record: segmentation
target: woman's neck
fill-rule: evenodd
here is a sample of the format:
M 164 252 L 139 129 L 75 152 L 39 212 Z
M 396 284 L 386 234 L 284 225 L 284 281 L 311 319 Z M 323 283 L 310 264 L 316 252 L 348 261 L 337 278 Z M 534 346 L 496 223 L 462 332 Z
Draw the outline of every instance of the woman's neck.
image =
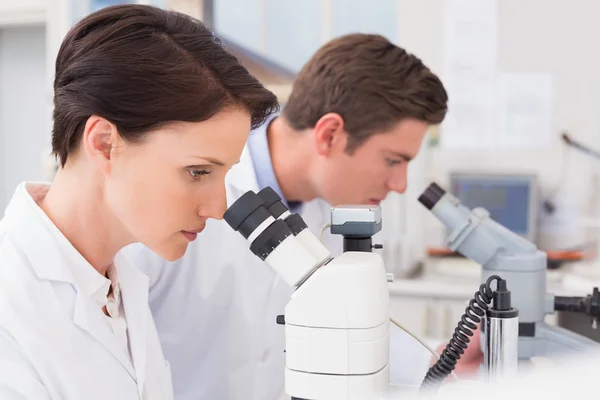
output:
M 108 268 L 119 250 L 131 242 L 121 224 L 107 206 L 106 203 L 101 179 L 92 171 L 76 171 L 67 169 L 59 171 L 46 196 L 38 202 L 39 206 L 81 255 L 101 274 L 105 276 Z

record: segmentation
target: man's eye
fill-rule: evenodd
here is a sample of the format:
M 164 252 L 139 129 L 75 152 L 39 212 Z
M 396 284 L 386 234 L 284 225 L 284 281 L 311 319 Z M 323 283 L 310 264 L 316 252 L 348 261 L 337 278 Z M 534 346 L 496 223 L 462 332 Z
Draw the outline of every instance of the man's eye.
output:
M 212 171 L 202 170 L 189 170 L 190 175 L 195 179 L 199 179 L 201 176 L 210 174 L 211 172 Z
M 399 164 L 402 163 L 402 160 L 386 159 L 386 163 L 390 166 L 394 166 Z

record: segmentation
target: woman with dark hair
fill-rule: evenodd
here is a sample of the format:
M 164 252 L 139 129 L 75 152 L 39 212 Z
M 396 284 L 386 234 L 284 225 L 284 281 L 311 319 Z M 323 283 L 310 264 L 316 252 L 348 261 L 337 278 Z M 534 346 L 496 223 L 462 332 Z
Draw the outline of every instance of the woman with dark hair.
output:
M 185 15 L 148 6 L 125 5 L 105 8 L 83 19 L 66 35 L 57 57 L 54 87 L 54 119 L 52 146 L 61 166 L 52 184 L 24 183 L 18 186 L 0 224 L 0 398 L 4 400 L 20 399 L 87 400 L 171 399 L 172 389 L 169 367 L 164 359 L 147 302 L 148 279 L 118 255 L 119 250 L 131 243 L 140 242 L 167 260 L 179 259 L 210 218 L 221 219 L 226 207 L 224 180 L 226 172 L 238 161 L 250 130 L 263 122 L 277 107 L 276 97 L 251 76 L 203 24 Z

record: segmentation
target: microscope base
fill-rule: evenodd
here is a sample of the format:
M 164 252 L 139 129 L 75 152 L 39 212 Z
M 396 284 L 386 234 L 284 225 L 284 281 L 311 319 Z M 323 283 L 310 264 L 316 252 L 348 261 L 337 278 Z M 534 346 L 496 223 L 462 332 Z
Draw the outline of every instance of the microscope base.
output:
M 285 374 L 285 379 L 286 393 L 294 399 L 315 400 L 359 400 L 372 399 L 374 400 L 383 399 L 388 390 L 389 380 L 389 363 L 381 370 L 373 374 L 363 375 L 335 375 L 317 374 L 302 372 L 291 370 L 286 367 Z
M 545 323 L 535 323 L 535 336 L 531 337 L 519 337 L 519 359 L 528 359 L 534 357 L 559 358 L 559 357 L 572 355 L 576 353 L 581 353 L 591 349 L 600 350 L 600 343 L 594 341 L 590 339 L 567 330 L 563 328 L 549 325 Z

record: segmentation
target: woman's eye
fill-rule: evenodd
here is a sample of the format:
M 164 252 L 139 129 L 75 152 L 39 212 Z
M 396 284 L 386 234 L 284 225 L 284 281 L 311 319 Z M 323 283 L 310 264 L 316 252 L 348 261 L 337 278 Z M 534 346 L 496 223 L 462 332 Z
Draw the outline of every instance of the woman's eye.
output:
M 210 174 L 211 172 L 212 171 L 202 170 L 189 170 L 190 175 L 195 179 L 199 179 L 201 176 Z

